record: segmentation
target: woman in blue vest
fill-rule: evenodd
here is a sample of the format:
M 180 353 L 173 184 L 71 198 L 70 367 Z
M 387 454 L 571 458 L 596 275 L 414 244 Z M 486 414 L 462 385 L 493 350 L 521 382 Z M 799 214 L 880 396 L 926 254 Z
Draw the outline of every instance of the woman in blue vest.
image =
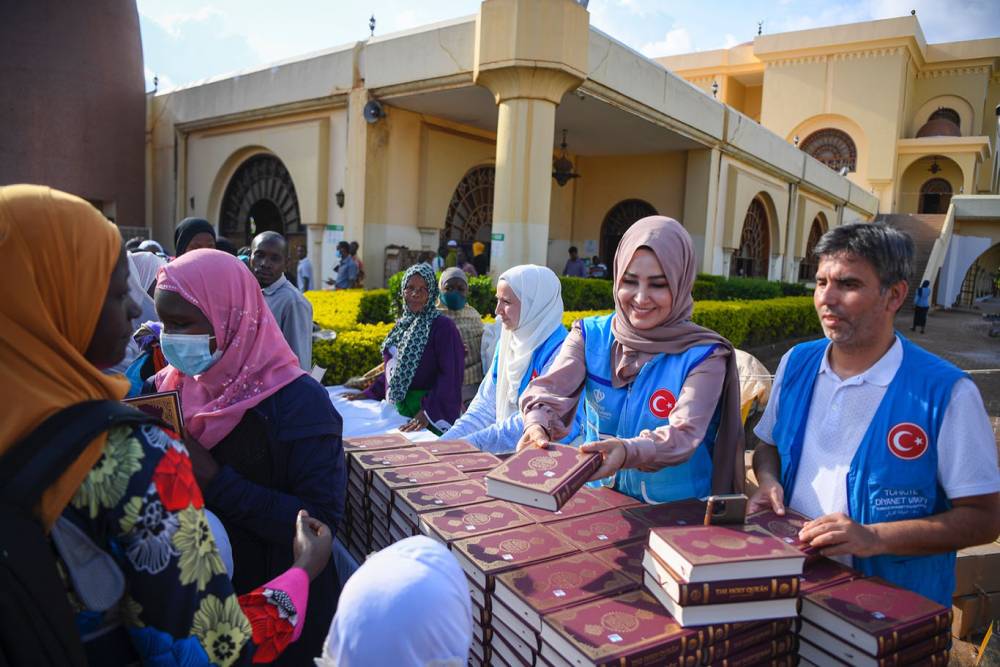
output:
M 518 409 L 518 399 L 531 379 L 545 373 L 568 334 L 562 323 L 563 305 L 560 280 L 549 268 L 535 265 L 523 265 L 509 269 L 498 278 L 496 315 L 501 324 L 501 333 L 491 365 L 467 411 L 445 435 L 446 439 L 465 439 L 484 451 L 499 453 L 512 453 L 524 429 L 522 416 Z M 580 432 L 579 416 L 571 425 L 564 441 L 572 441 Z
M 659 215 L 640 219 L 624 235 L 616 253 L 613 270 L 615 314 L 587 318 L 576 322 L 548 373 L 530 382 L 519 403 L 527 426 L 517 447 L 542 446 L 565 435 L 582 397 L 585 404 L 585 443 L 580 450 L 602 453 L 604 463 L 594 478 L 644 502 L 657 503 L 718 493 L 742 492 L 744 483 L 743 432 L 739 409 L 739 389 L 733 348 L 725 338 L 690 321 L 693 305 L 691 290 L 695 275 L 695 258 L 690 236 L 677 221 Z

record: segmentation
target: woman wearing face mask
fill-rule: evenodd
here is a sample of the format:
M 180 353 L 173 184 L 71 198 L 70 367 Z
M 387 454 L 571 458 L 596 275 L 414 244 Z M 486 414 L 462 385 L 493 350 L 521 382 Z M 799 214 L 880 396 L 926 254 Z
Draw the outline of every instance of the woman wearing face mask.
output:
M 346 396 L 347 400 L 389 400 L 400 414 L 412 419 L 401 427 L 400 431 L 415 431 L 430 427 L 440 432 L 447 430 L 458 418 L 461 412 L 461 389 L 464 370 L 464 349 L 458 329 L 449 317 L 442 317 L 436 306 L 439 293 L 433 270 L 427 264 L 416 264 L 404 273 L 401 290 L 405 311 L 381 346 L 386 371 L 364 392 Z
M 478 311 L 467 303 L 469 287 L 466 274 L 455 266 L 444 271 L 438 281 L 440 300 L 437 310 L 455 323 L 463 342 L 465 353 L 465 368 L 463 380 L 463 400 L 474 395 L 483 377 L 481 354 L 480 350 L 484 327 L 483 321 Z
M 690 322 L 695 264 L 691 238 L 678 222 L 660 215 L 642 219 L 629 228 L 619 244 L 613 267 L 615 314 L 578 320 L 548 373 L 532 381 L 519 402 L 527 425 L 517 448 L 543 446 L 566 433 L 582 397 L 586 407 L 585 443 L 580 450 L 601 453 L 604 462 L 594 477 L 637 499 L 655 503 L 719 493 L 742 492 L 744 481 L 743 430 L 740 418 L 739 388 L 732 346 L 723 336 Z
M 47 626 L 64 612 L 73 636 L 63 636 L 27 656 L 2 652 L 11 664 L 250 664 L 252 658 L 270 660 L 302 631 L 293 614 L 306 612 L 310 578 L 319 574 L 330 555 L 330 530 L 315 520 L 295 515 L 285 543 L 291 568 L 271 580 L 260 579 L 237 599 L 213 540 L 187 452 L 174 434 L 155 425 L 120 422 L 90 440 L 81 437 L 82 453 L 69 465 L 50 468 L 63 473 L 44 489 L 26 489 L 26 503 L 55 543 L 59 572 L 36 572 L 36 582 L 49 573 L 66 600 L 47 599 L 42 619 L 23 608 L 4 618 L 4 631 L 30 624 L 33 631 Z M 35 465 L 47 455 L 45 439 L 37 453 L 21 449 L 39 425 L 71 414 L 83 422 L 106 401 L 117 402 L 129 389 L 126 379 L 101 373 L 122 359 L 138 307 L 129 296 L 128 265 L 118 230 L 86 201 L 45 187 L 20 185 L 0 187 L 0 283 L 18 286 L 0 300 L 0 398 L 6 410 L 0 424 L 0 475 L 27 456 Z M 18 549 L 31 542 L 19 538 L 6 545 L 5 565 L 18 569 Z M 16 606 L 22 590 L 4 590 L 5 612 Z M 40 633 L 23 637 L 22 648 L 29 650 Z M 281 618 L 272 600 L 281 599 L 288 614 Z M 41 599 L 27 601 L 27 606 L 43 604 Z M 13 513 L 5 502 L 5 516 Z
M 156 390 L 178 390 L 195 471 L 207 505 L 221 520 L 230 537 L 237 567 L 232 583 L 238 592 L 287 567 L 292 555 L 287 545 L 299 507 L 336 530 L 343 512 L 346 479 L 341 439 L 342 423 L 322 387 L 301 369 L 264 300 L 258 283 L 237 258 L 217 250 L 192 250 L 160 270 L 155 293 L 156 308 L 162 322 L 161 349 L 170 365 L 154 377 Z M 331 564 L 312 582 L 310 608 L 301 640 L 284 659 L 290 664 L 300 664 L 304 656 L 317 653 L 335 607 L 338 580 Z
M 560 280 L 549 268 L 535 265 L 524 265 L 509 269 L 498 279 L 496 315 L 502 326 L 499 343 L 487 373 L 467 411 L 445 435 L 446 439 L 465 439 L 482 450 L 497 453 L 512 453 L 524 429 L 523 418 L 517 407 L 519 398 L 531 379 L 546 373 L 568 334 L 562 323 L 563 309 Z M 580 432 L 579 416 L 561 441 L 570 443 Z

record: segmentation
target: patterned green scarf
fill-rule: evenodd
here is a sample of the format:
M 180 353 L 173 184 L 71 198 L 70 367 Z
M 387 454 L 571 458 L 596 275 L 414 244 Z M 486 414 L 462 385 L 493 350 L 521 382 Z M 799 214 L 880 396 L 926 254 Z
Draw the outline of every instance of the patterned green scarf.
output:
M 395 345 L 397 347 L 396 366 L 389 383 L 387 395 L 390 402 L 397 403 L 404 401 L 427 344 L 433 320 L 440 315 L 436 308 L 439 292 L 433 268 L 424 263 L 420 263 L 409 268 L 404 275 L 401 289 L 405 290 L 411 278 L 418 274 L 426 282 L 429 294 L 426 306 L 419 313 L 412 313 L 407 309 L 385 340 L 382 346 L 383 353 Z

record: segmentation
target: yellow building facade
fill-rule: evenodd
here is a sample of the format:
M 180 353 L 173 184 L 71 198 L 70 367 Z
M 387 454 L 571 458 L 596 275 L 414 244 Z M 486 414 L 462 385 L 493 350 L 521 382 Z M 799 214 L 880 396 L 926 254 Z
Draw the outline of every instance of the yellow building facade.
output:
M 626 227 L 640 217 L 656 213 L 680 219 L 696 242 L 700 271 L 796 280 L 810 275 L 812 245 L 823 230 L 848 221 L 871 220 L 879 213 L 879 198 L 855 175 L 842 176 L 754 119 L 750 109 L 727 104 L 589 25 L 588 11 L 572 0 L 485 0 L 477 15 L 344 46 L 149 97 L 148 107 L 147 212 L 156 239 L 169 242 L 177 221 L 188 216 L 205 217 L 238 246 L 247 243 L 252 233 L 272 228 L 305 245 L 322 279 L 331 275 L 338 240 L 359 241 L 368 287 L 381 286 L 409 251 L 436 250 L 448 238 L 467 248 L 476 240 L 489 244 L 491 275 L 525 262 L 546 264 L 561 273 L 570 246 L 578 246 L 581 256 L 610 260 Z
M 969 303 L 989 292 L 981 265 L 991 263 L 989 251 L 1000 242 L 1000 211 L 989 197 L 1000 192 L 1000 171 L 995 157 L 1000 106 L 1000 38 L 936 44 L 927 44 L 916 15 L 878 21 L 755 37 L 753 41 L 727 49 L 659 58 L 658 63 L 847 177 L 853 183 L 878 197 L 880 212 L 918 238 L 930 234 L 920 266 L 921 276 L 935 284 L 939 304 Z M 960 195 L 966 203 L 951 211 L 952 198 Z M 970 209 L 968 196 L 987 196 Z M 961 217 L 974 209 L 976 223 Z M 996 277 L 998 262 L 989 270 Z

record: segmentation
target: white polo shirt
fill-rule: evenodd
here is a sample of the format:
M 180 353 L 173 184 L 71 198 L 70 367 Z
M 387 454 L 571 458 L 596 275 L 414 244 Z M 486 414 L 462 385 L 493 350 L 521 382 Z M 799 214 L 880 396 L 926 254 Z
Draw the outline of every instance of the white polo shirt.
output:
M 829 366 L 829 346 L 819 368 L 805 430 L 803 447 L 789 507 L 813 518 L 835 512 L 848 513 L 846 477 L 853 458 L 885 393 L 901 364 L 903 357 L 902 345 L 898 338 L 889 351 L 866 371 L 842 381 Z M 953 387 L 951 399 L 944 415 L 937 444 L 938 464 L 938 480 L 949 499 L 988 494 L 1000 491 L 1000 475 L 995 438 L 979 390 L 969 378 L 960 378 Z M 785 353 L 779 365 L 768 404 L 754 432 L 765 443 L 774 444 L 772 433 L 777 413 L 784 370 L 789 353 Z

